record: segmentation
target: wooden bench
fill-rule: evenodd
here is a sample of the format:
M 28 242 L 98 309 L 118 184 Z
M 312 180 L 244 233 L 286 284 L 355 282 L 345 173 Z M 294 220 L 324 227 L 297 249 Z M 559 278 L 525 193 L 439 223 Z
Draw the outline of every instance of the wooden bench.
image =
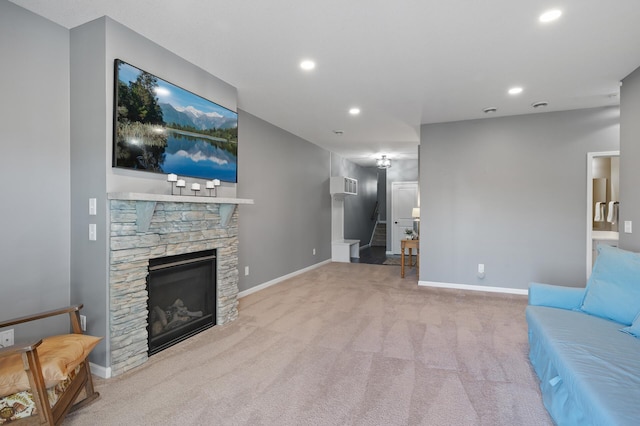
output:
M 7 357 L 21 355 L 25 372 L 28 378 L 29 386 L 35 405 L 35 413 L 29 417 L 12 420 L 7 424 L 14 425 L 37 424 L 42 425 L 60 425 L 67 414 L 92 402 L 100 396 L 94 389 L 87 355 L 99 340 L 90 336 L 76 337 L 76 333 L 82 335 L 79 312 L 83 305 L 76 305 L 68 307 L 49 311 L 5 321 L 0 323 L 0 329 L 68 313 L 73 334 L 58 336 L 62 338 L 81 339 L 87 342 L 86 353 L 81 354 L 82 358 L 74 369 L 75 377 L 67 379 L 68 383 L 53 406 L 50 405 L 45 384 L 46 380 L 43 374 L 39 350 L 44 347 L 43 342 L 46 338 L 24 344 L 18 344 L 0 349 L 0 360 L 10 361 Z M 82 392 L 83 389 L 85 397 L 77 401 Z M 0 376 L 6 373 L 0 370 Z M 48 348 L 49 353 L 56 353 Z M 5 411 L 11 411 L 7 406 Z M 52 337 L 51 341 L 58 341 Z
M 332 261 L 337 262 L 344 262 L 349 263 L 351 258 L 359 258 L 359 246 L 360 240 L 352 239 L 344 239 L 340 240 L 336 240 L 332 241 Z

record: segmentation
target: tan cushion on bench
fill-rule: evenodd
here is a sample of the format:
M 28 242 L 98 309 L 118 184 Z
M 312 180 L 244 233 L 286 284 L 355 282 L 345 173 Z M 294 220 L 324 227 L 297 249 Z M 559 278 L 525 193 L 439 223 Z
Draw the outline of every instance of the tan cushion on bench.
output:
M 43 372 L 46 387 L 54 386 L 58 382 L 65 379 L 70 371 L 74 370 L 87 356 L 102 338 L 79 334 L 68 334 L 44 338 L 42 344 L 38 346 L 37 351 Z M 20 353 L 0 358 L 0 397 L 31 388 L 25 369 Z

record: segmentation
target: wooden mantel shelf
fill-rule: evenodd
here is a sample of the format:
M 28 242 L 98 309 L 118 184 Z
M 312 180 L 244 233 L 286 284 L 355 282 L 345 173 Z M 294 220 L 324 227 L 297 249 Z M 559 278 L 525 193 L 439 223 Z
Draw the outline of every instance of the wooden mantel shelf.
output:
M 240 204 L 249 205 L 254 204 L 254 199 L 245 199 L 220 197 L 181 195 L 153 194 L 144 193 L 116 192 L 107 194 L 108 200 L 117 200 L 136 201 L 137 219 L 137 226 L 138 232 L 146 232 L 149 228 L 152 216 L 157 202 L 197 203 L 208 204 L 220 204 L 220 210 L 221 222 L 223 226 L 227 226 L 235 210 L 236 206 Z

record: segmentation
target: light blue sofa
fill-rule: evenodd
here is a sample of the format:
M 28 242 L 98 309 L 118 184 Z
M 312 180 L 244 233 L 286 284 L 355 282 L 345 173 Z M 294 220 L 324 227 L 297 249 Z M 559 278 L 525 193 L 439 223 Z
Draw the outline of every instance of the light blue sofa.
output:
M 525 311 L 529 329 L 530 360 L 539 378 L 544 404 L 557 425 L 640 425 L 640 254 L 602 245 L 592 274 L 585 288 L 574 288 L 532 283 L 529 289 L 529 305 Z

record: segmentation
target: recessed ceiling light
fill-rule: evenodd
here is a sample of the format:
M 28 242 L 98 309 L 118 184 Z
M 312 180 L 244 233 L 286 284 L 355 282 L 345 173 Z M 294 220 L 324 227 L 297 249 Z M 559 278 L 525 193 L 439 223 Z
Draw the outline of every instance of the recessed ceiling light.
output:
M 547 11 L 540 15 L 539 20 L 540 22 L 545 23 L 551 22 L 556 20 L 562 15 L 562 11 L 558 9 L 555 9 Z
M 314 69 L 316 65 L 314 61 L 310 60 L 303 60 L 300 64 L 300 66 L 302 69 L 307 71 L 312 70 Z
M 495 113 L 497 110 L 497 108 L 495 107 L 487 107 L 482 110 L 483 112 L 488 114 L 491 113 Z
M 521 87 L 513 87 L 508 90 L 508 93 L 512 95 L 520 94 L 523 90 L 523 88 Z
M 349 114 L 353 115 L 357 115 L 361 112 L 359 108 L 355 107 L 349 109 Z

